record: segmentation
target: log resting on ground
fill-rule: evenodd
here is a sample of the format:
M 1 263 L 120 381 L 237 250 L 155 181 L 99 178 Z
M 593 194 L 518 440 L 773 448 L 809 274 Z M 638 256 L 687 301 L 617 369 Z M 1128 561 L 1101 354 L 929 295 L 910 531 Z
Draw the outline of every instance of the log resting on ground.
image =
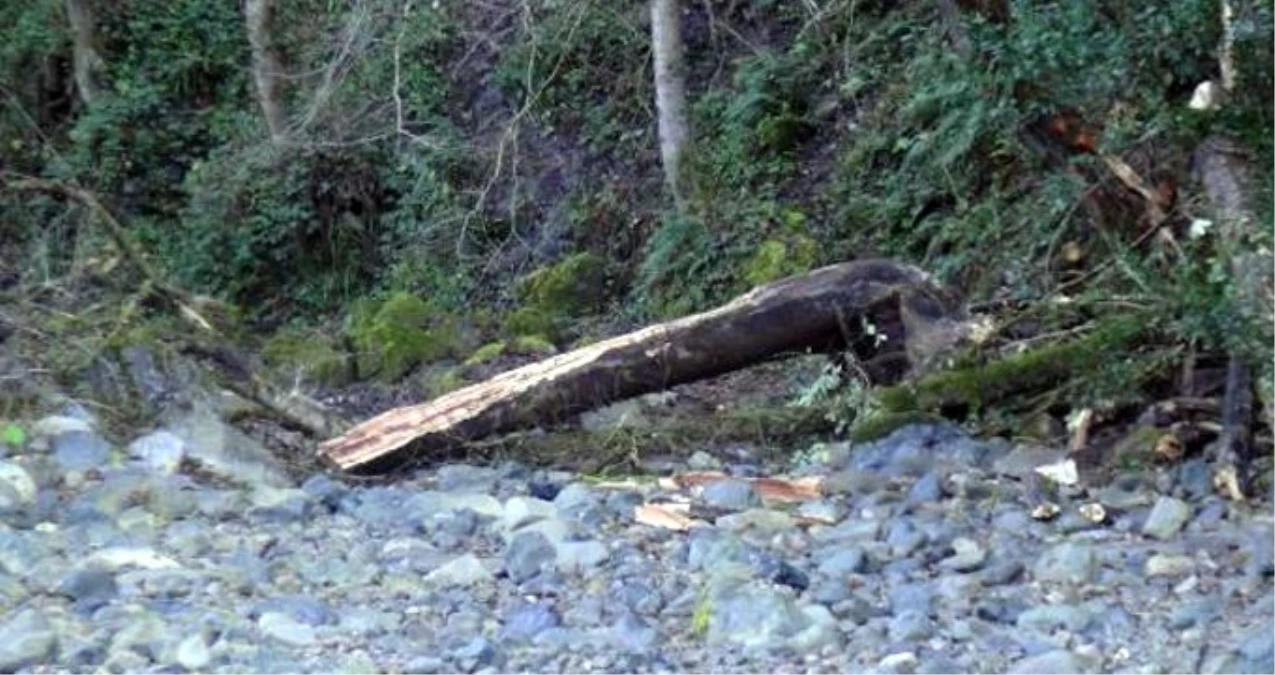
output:
M 521 367 L 422 404 L 390 410 L 319 446 L 320 458 L 342 470 L 367 474 L 387 470 L 409 461 L 456 448 L 466 442 L 526 427 L 550 425 L 607 403 L 732 371 L 781 355 L 813 351 L 850 352 L 873 381 L 894 382 L 962 339 L 963 314 L 952 298 L 920 269 L 882 260 L 863 260 L 834 265 L 759 287 L 718 308 L 622 335 Z

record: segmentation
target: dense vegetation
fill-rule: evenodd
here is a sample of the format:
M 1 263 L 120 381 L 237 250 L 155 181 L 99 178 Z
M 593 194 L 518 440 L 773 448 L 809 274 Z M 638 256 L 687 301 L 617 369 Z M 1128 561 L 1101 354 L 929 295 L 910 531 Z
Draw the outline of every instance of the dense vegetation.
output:
M 1222 109 L 1205 113 L 1186 106 L 1199 82 L 1218 77 L 1222 19 L 1217 0 L 971 2 L 953 17 L 932 2 L 721 0 L 683 3 L 694 144 L 689 205 L 676 213 L 661 191 L 646 3 L 587 0 L 470 3 L 282 0 L 276 6 L 274 45 L 281 56 L 289 142 L 272 144 L 257 101 L 240 3 L 191 0 L 94 2 L 98 93 L 86 103 L 73 79 L 74 37 L 63 0 L 13 0 L 0 7 L 7 38 L 0 47 L 0 144 L 6 176 L 37 176 L 82 187 L 99 196 L 137 245 L 178 285 L 226 300 L 263 336 L 273 335 L 266 358 L 307 362 L 311 378 L 400 377 L 416 364 L 572 344 L 627 325 L 704 309 L 750 287 L 824 264 L 876 254 L 916 263 L 960 288 L 971 302 L 1021 302 L 1027 308 L 1007 328 L 1045 334 L 1117 314 L 1141 328 L 1136 340 L 1101 341 L 1063 395 L 1074 405 L 1144 394 L 1136 386 L 1191 354 L 1243 350 L 1270 382 L 1270 326 L 1236 310 L 1228 261 L 1234 247 L 1271 247 L 1272 13 L 1270 2 L 1233 2 L 1237 85 Z M 112 263 L 111 249 L 78 204 L 25 192 L 0 190 L 0 248 L 8 286 L 63 288 L 79 298 L 74 314 L 45 314 L 56 329 L 109 335 L 54 361 L 73 374 L 93 352 L 137 337 L 101 292 L 127 294 L 140 281 Z M 1248 241 L 1225 243 L 1201 227 L 1213 218 L 1189 170 L 1191 151 L 1209 134 L 1225 134 L 1247 145 L 1260 172 L 1260 226 Z M 1167 220 L 1149 224 L 1144 204 L 1103 165 L 1103 156 L 1119 157 L 1169 199 Z M 351 350 L 361 355 L 355 368 L 329 367 Z

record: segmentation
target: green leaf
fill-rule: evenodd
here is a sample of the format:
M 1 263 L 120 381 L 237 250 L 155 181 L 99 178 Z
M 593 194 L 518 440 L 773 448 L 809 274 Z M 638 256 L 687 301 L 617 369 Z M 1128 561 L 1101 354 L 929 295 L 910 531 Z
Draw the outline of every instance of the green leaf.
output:
M 27 434 L 21 426 L 13 423 L 9 423 L 0 428 L 0 442 L 15 448 L 23 446 L 26 442 Z

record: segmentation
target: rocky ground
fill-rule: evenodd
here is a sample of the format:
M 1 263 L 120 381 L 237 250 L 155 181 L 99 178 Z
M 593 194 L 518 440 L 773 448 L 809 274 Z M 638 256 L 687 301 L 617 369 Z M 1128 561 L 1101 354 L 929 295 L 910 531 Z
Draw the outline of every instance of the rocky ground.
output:
M 452 465 L 423 470 L 391 484 L 359 483 L 316 474 L 298 483 L 265 453 L 245 453 L 246 439 L 214 419 L 192 415 L 117 447 L 103 437 L 91 414 L 72 405 L 0 447 L 0 672 L 1057 672 L 1275 672 L 1272 509 L 1268 499 L 1236 505 L 1211 494 L 1207 466 L 1197 459 L 1170 469 L 1133 471 L 1109 484 L 1055 489 L 1033 471 L 1055 458 L 1050 451 L 975 440 L 950 427 L 909 427 L 871 445 L 829 445 L 799 468 L 759 466 L 697 452 L 684 469 L 718 469 L 733 477 L 689 491 L 653 483 L 598 484 L 574 475 L 507 464 L 496 467 Z M 782 471 L 812 477 L 823 493 L 795 503 L 776 503 L 748 477 Z M 638 505 L 674 510 L 699 525 L 684 531 L 635 521 Z M 1038 519 L 1046 502 L 1060 507 L 1054 518 Z M 1102 504 L 1105 519 L 1078 508 Z

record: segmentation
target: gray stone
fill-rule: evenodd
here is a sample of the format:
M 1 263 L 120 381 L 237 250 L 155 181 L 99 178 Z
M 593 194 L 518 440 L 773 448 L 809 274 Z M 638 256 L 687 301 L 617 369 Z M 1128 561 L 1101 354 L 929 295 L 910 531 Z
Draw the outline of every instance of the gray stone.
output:
M 910 504 L 926 504 L 939 501 L 945 496 L 941 477 L 937 472 L 929 471 L 910 486 L 905 500 Z
M 1191 517 L 1192 509 L 1189 504 L 1179 499 L 1168 497 L 1160 497 L 1155 503 L 1142 526 L 1142 533 L 1153 538 L 1164 540 L 1175 536 L 1185 525 Z
M 250 504 L 249 513 L 259 518 L 278 523 L 301 521 L 307 520 L 312 513 L 315 503 L 309 493 L 297 488 L 278 488 L 267 485 L 257 485 L 248 495 Z
M 38 488 L 36 483 L 29 472 L 22 466 L 12 461 L 0 460 L 0 483 L 6 484 L 10 488 L 20 504 L 30 504 L 34 502 Z
M 841 521 L 845 515 L 845 509 L 837 502 L 825 499 L 820 499 L 801 503 L 796 510 L 797 516 L 823 523 L 835 523 Z
M 503 561 L 505 569 L 512 581 L 519 583 L 529 580 L 553 564 L 556 554 L 554 545 L 541 533 L 524 531 L 515 535 L 506 548 Z
M 1195 560 L 1189 556 L 1157 553 L 1148 558 L 1144 567 L 1144 573 L 1147 577 L 1166 576 L 1185 576 L 1193 572 L 1196 566 Z
M 8 482 L 0 481 L 0 517 L 16 512 L 23 508 L 26 503 L 16 489 Z
M 177 472 L 185 455 L 185 443 L 177 436 L 166 430 L 159 430 L 140 437 L 131 442 L 128 447 L 129 456 L 137 460 L 150 469 L 159 473 L 168 474 Z
M 650 421 L 644 412 L 641 402 L 637 399 L 629 399 L 583 413 L 580 417 L 580 423 L 582 428 L 587 431 L 600 431 L 627 428 L 642 428 L 650 426 Z
M 1020 577 L 1025 569 L 1025 565 L 1019 560 L 998 560 L 985 567 L 979 575 L 980 582 L 985 586 L 997 586 L 1012 583 Z
M 624 612 L 606 631 L 606 641 L 622 652 L 632 654 L 648 654 L 656 652 L 661 644 L 659 632 L 640 617 L 630 612 Z
M 835 551 L 822 560 L 817 569 L 823 575 L 831 577 L 840 577 L 850 574 L 860 573 L 866 568 L 867 558 L 863 550 L 858 547 L 850 547 Z
M 1067 542 L 1052 546 L 1041 555 L 1033 566 L 1033 575 L 1037 581 L 1079 584 L 1091 582 L 1098 571 L 1098 559 L 1089 545 Z
M 184 669 L 190 672 L 198 672 L 204 669 L 211 663 L 212 655 L 205 635 L 201 631 L 185 637 L 177 646 L 174 655 L 174 661 Z
M 928 615 L 932 609 L 934 593 L 928 584 L 912 583 L 904 585 L 892 585 L 888 591 L 891 611 L 896 614 L 910 611 Z
M 304 647 L 314 644 L 317 640 L 314 628 L 309 625 L 300 622 L 283 612 L 270 611 L 262 613 L 257 622 L 262 634 L 279 642 L 292 647 Z
M 1081 606 L 1061 604 L 1059 605 L 1046 605 L 1034 607 L 1023 612 L 1017 617 L 1016 624 L 1019 628 L 1034 629 L 1046 633 L 1062 628 L 1074 633 L 1082 631 L 1089 626 L 1093 618 L 1093 613 Z
M 432 471 L 438 491 L 450 492 L 490 493 L 500 476 L 500 472 L 495 468 L 463 464 L 447 464 Z
M 501 639 L 516 642 L 532 642 L 541 632 L 561 625 L 561 619 L 553 609 L 542 604 L 533 604 L 516 610 L 506 616 L 501 632 Z
M 259 617 L 269 612 L 281 613 L 298 622 L 313 626 L 336 623 L 338 618 L 336 613 L 322 600 L 306 595 L 287 595 L 265 600 L 257 604 L 253 610 L 253 614 Z
M 687 460 L 687 465 L 691 470 L 700 471 L 715 470 L 721 468 L 722 462 L 713 455 L 702 450 L 696 450 Z
M 117 595 L 119 590 L 114 573 L 104 570 L 90 568 L 71 572 L 60 581 L 57 586 L 57 592 L 70 598 L 78 603 L 86 603 L 94 608 L 109 601 Z
M 1065 459 L 1066 451 L 1059 449 L 1041 446 L 1019 445 L 992 463 L 992 469 L 997 473 L 1022 478 L 1035 475 L 1036 469 L 1041 466 L 1054 464 Z
M 924 531 L 916 527 L 911 519 L 895 519 L 890 522 L 885 537 L 885 542 L 890 548 L 891 555 L 896 558 L 906 558 L 911 556 L 928 542 L 928 537 Z
M 42 418 L 33 424 L 31 430 L 31 438 L 39 438 L 52 439 L 64 434 L 73 432 L 90 433 L 94 430 L 90 421 L 72 415 L 51 415 Z
M 1183 490 L 1189 499 L 1201 499 L 1213 494 L 1212 473 L 1208 463 L 1205 459 L 1197 457 L 1182 463 L 1177 469 L 1177 478 L 1178 484 Z
M 924 640 L 932 635 L 934 628 L 933 622 L 926 613 L 913 610 L 906 610 L 898 613 L 890 619 L 888 626 L 890 640 L 909 642 Z
M 733 645 L 749 649 L 769 650 L 783 646 L 788 639 L 808 627 L 811 619 L 797 607 L 792 598 L 770 587 L 745 583 L 715 592 L 706 606 L 712 612 L 708 623 L 707 642 L 713 646 Z
M 457 661 L 463 670 L 469 672 L 474 672 L 489 666 L 499 666 L 502 660 L 500 652 L 488 639 L 482 636 L 476 636 L 450 652 L 450 656 Z
M 1012 664 L 1007 672 L 1014 674 L 1029 675 L 1063 675 L 1089 672 L 1084 666 L 1083 662 L 1070 651 L 1058 649 L 1020 659 Z
M 223 421 L 209 410 L 196 409 L 183 415 L 168 425 L 168 430 L 185 444 L 187 458 L 197 463 L 201 469 L 236 484 L 252 486 L 261 484 L 279 487 L 290 487 L 292 482 L 286 469 L 272 453 L 258 442 Z
M 585 573 L 609 560 L 610 553 L 606 546 L 600 542 L 595 540 L 586 541 L 562 541 L 555 544 L 555 561 L 557 568 L 564 573 L 573 574 Z
M 963 537 L 958 537 L 952 541 L 953 555 L 940 562 L 941 567 L 962 573 L 974 571 L 982 567 L 987 558 L 987 552 L 984 547 L 974 540 Z
M 509 499 L 505 502 L 501 518 L 501 525 L 507 530 L 511 531 L 536 521 L 556 517 L 556 510 L 552 503 L 544 500 L 520 496 L 516 496 Z
M 472 586 L 491 581 L 495 576 L 473 555 L 467 553 L 426 574 L 424 581 L 442 586 Z
M 52 453 L 55 460 L 62 469 L 68 471 L 82 471 L 104 467 L 109 463 L 111 446 L 108 442 L 93 432 L 73 431 L 56 436 L 52 440 Z
M 1198 626 L 1202 628 L 1220 614 L 1222 610 L 1222 601 L 1218 598 L 1204 598 L 1183 603 L 1174 608 L 1169 617 L 1168 624 L 1170 629 L 1179 631 Z
M 751 483 L 745 481 L 728 479 L 716 481 L 706 486 L 701 495 L 702 501 L 709 507 L 736 511 L 740 511 L 762 505 L 760 498 L 753 489 Z
M 39 665 L 48 665 L 57 647 L 57 633 L 43 614 L 33 609 L 23 609 L 0 624 L 0 672 L 11 673 L 21 669 Z

